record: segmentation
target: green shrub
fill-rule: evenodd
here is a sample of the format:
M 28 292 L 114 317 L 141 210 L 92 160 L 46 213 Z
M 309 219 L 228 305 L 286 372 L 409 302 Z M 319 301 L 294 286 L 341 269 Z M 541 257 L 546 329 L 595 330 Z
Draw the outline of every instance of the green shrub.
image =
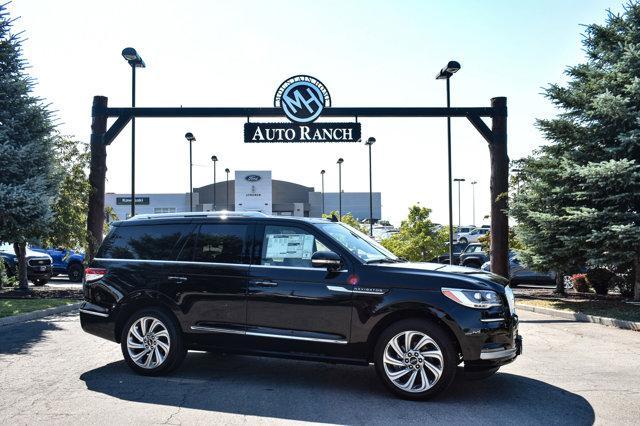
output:
M 586 277 L 588 284 L 595 290 L 596 294 L 602 295 L 606 295 L 608 292 L 610 284 L 614 275 L 612 272 L 607 269 L 603 268 L 594 268 L 587 271 Z

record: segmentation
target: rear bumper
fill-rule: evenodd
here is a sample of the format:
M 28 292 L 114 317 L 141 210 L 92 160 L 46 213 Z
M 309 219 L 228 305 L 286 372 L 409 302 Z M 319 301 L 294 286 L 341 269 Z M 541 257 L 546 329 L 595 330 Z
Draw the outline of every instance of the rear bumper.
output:
M 86 301 L 80 308 L 80 320 L 82 329 L 86 332 L 105 339 L 115 342 L 118 342 L 115 334 L 116 326 L 115 318 L 113 318 L 112 314 L 104 308 Z

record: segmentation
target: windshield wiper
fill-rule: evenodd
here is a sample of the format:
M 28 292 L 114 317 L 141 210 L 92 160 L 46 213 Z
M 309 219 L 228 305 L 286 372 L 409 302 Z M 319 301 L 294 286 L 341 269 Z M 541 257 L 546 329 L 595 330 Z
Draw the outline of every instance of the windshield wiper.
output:
M 403 262 L 402 260 L 398 259 L 384 258 L 380 258 L 382 259 L 375 259 L 364 262 L 367 264 L 378 263 L 399 263 Z

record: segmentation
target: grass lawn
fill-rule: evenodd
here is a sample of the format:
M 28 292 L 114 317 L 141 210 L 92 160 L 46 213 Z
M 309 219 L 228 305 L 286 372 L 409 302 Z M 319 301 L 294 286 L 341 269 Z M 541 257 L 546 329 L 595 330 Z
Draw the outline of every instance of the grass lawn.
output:
M 77 302 L 73 300 L 61 299 L 0 299 L 0 318 L 16 315 L 33 311 L 64 305 Z
M 638 322 L 640 322 L 640 306 L 636 305 L 628 304 L 619 301 L 599 300 L 596 301 L 592 300 L 586 301 L 560 300 L 517 298 L 517 303 L 531 305 L 546 308 L 584 313 L 584 314 Z

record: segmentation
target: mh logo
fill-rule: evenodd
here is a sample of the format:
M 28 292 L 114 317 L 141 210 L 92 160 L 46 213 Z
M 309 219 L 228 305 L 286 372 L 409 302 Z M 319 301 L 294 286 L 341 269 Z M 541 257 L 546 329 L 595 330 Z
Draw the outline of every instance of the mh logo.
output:
M 286 116 L 292 121 L 302 123 L 307 123 L 312 122 L 318 118 L 322 112 L 325 106 L 331 106 L 331 99 L 328 91 L 322 83 L 313 77 L 301 75 L 290 78 L 286 81 L 278 88 L 274 101 L 274 106 L 282 108 Z

